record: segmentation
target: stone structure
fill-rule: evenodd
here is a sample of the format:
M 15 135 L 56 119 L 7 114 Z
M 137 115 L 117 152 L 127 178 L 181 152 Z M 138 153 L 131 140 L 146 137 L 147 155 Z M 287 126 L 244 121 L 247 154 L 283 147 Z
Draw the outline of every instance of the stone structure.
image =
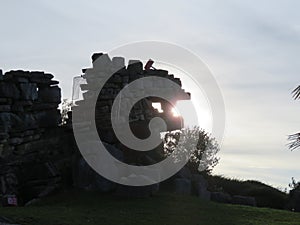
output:
M 233 196 L 232 197 L 232 203 L 235 204 L 242 205 L 255 206 L 253 207 L 257 206 L 256 199 L 254 197 L 246 196 L 235 195 Z
M 83 69 L 83 74 L 81 77 L 86 81 L 81 83 L 80 87 L 82 92 L 83 99 L 75 102 L 74 111 L 79 107 L 85 107 L 85 110 L 90 110 L 86 103 L 99 92 L 97 83 L 106 76 L 112 74 L 101 90 L 98 96 L 95 112 L 95 119 L 99 136 L 102 142 L 107 145 L 111 145 L 120 150 L 124 156 L 123 161 L 129 164 L 140 165 L 145 165 L 154 164 L 163 158 L 163 147 L 162 145 L 146 153 L 133 150 L 128 148 L 120 143 L 116 136 L 112 127 L 111 118 L 111 108 L 116 97 L 121 90 L 133 81 L 145 77 L 162 77 L 170 80 L 181 86 L 180 78 L 176 78 L 165 70 L 153 69 L 148 68 L 144 69 L 141 61 L 131 59 L 126 67 L 125 63 L 125 59 L 121 57 L 114 57 L 111 59 L 107 54 L 97 53 L 92 56 L 93 68 Z M 133 134 L 137 137 L 142 139 L 147 138 L 150 134 L 148 127 L 150 120 L 155 117 L 160 117 L 166 122 L 168 130 L 182 129 L 182 117 L 174 117 L 172 110 L 177 101 L 190 99 L 190 94 L 181 89 L 181 92 L 175 94 L 171 88 L 166 86 L 160 87 L 158 82 L 157 85 L 161 89 L 174 95 L 174 100 L 170 103 L 160 98 L 154 97 L 146 97 L 135 104 L 130 113 L 129 124 Z M 116 192 L 117 195 L 131 196 L 135 192 L 139 197 L 153 194 L 153 191 L 158 189 L 158 185 L 153 185 L 152 187 L 136 188 L 119 185 Z M 84 130 L 89 130 L 90 122 L 84 120 L 84 115 L 82 115 L 84 122 L 80 122 L 80 129 Z M 152 103 L 160 103 L 163 112 L 160 112 L 152 106 Z M 76 180 L 81 180 L 80 176 L 76 176 Z M 91 187 L 86 185 L 85 189 Z M 101 56 L 101 61 L 97 60 Z M 79 157 L 78 161 L 83 161 Z M 79 184 L 81 182 L 74 182 Z M 75 170 L 79 170 L 77 167 Z M 125 176 L 123 179 L 127 179 Z
M 115 190 L 117 195 L 125 195 L 130 196 L 134 193 L 139 193 L 140 196 L 148 196 L 157 191 L 159 186 L 155 185 L 135 190 L 122 185 L 118 186 L 96 174 L 86 163 L 76 149 L 72 134 L 66 127 L 71 126 L 60 126 L 61 116 L 58 106 L 61 101 L 61 92 L 57 81 L 53 80 L 53 74 L 36 71 L 10 71 L 0 75 L 0 193 L 4 205 L 21 205 L 33 199 L 47 195 L 68 181 L 78 187 L 88 190 L 110 191 Z M 161 146 L 146 154 L 141 153 L 127 148 L 121 144 L 114 134 L 111 123 L 111 107 L 116 96 L 126 85 L 139 78 L 152 76 L 164 77 L 182 86 L 180 80 L 164 70 L 144 69 L 142 62 L 131 59 L 126 67 L 124 58 L 118 57 L 110 58 L 105 54 L 97 53 L 92 56 L 93 68 L 83 69 L 82 78 L 87 81 L 80 86 L 83 92 L 83 100 L 75 101 L 75 105 L 84 105 L 89 98 L 96 93 L 97 88 L 95 80 L 101 79 L 101 71 L 111 72 L 117 66 L 121 69 L 114 73 L 106 83 L 98 97 L 95 116 L 99 135 L 101 139 L 117 158 L 129 164 L 142 165 L 152 164 L 160 160 L 163 152 Z M 149 136 L 148 123 L 154 117 L 159 116 L 166 122 L 168 130 L 180 129 L 182 125 L 182 118 L 172 116 L 171 110 L 176 101 L 191 98 L 182 90 L 174 96 L 174 100 L 171 104 L 162 99 L 154 97 L 147 97 L 135 104 L 130 114 L 130 125 L 133 132 L 138 138 L 145 138 Z M 151 106 L 153 102 L 160 103 L 163 111 L 161 112 Z M 100 55 L 105 60 L 100 63 L 96 60 Z M 171 92 L 170 87 L 159 87 Z M 67 125 L 71 125 L 71 119 Z
M 132 151 L 124 146 L 121 145 L 112 128 L 111 119 L 111 110 L 113 102 L 118 93 L 127 85 L 134 80 L 145 77 L 154 76 L 167 78 L 181 86 L 181 82 L 179 78 L 175 78 L 165 70 L 143 69 L 143 65 L 142 62 L 135 60 L 129 60 L 128 66 L 126 67 L 124 58 L 120 57 L 113 57 L 111 60 L 107 54 L 97 53 L 92 56 L 93 68 L 83 69 L 83 73 L 82 78 L 86 80 L 86 83 L 80 85 L 83 93 L 83 100 L 74 102 L 77 106 L 86 107 L 86 103 L 90 98 L 96 94 L 98 89 L 97 84 L 99 79 L 103 79 L 103 75 L 109 74 L 117 68 L 122 68 L 114 73 L 102 88 L 97 101 L 95 118 L 97 126 L 98 133 L 102 141 L 115 146 L 125 152 L 125 160 L 127 163 L 140 164 L 152 164 L 153 160 L 144 154 L 140 154 L 136 151 Z M 176 101 L 189 99 L 191 96 L 182 89 L 182 92 L 174 96 L 174 100 L 172 104 L 160 98 L 152 97 L 147 97 L 136 103 L 131 111 L 129 120 L 131 129 L 134 135 L 142 139 L 147 138 L 150 134 L 148 127 L 149 121 L 156 116 L 161 117 L 166 123 L 168 127 L 168 130 L 174 130 L 182 128 L 182 118 L 173 116 L 172 110 Z M 151 106 L 155 102 L 160 103 L 162 108 L 163 112 L 159 112 Z M 167 87 L 159 87 L 163 90 L 173 92 Z M 81 128 L 84 130 L 89 128 L 89 123 Z M 98 62 L 97 58 L 101 56 L 101 62 Z M 76 111 L 76 106 L 72 109 Z
M 9 204 L 21 204 L 39 195 L 41 196 L 46 194 L 56 187 L 60 182 L 60 174 L 58 162 L 62 163 L 61 153 L 64 145 L 60 141 L 64 133 L 58 126 L 61 120 L 58 106 L 61 101 L 61 91 L 58 86 L 58 81 L 53 80 L 53 75 L 47 73 L 35 71 L 30 72 L 18 70 L 7 72 L 3 75 L 1 70 L 0 79 L 0 189 L 4 205 Z

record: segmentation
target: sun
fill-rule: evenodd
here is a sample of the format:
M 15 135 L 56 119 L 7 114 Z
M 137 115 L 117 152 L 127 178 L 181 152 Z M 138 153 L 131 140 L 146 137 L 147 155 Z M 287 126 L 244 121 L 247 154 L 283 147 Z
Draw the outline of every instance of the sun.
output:
M 175 107 L 174 106 L 171 110 L 172 115 L 175 117 L 180 117 L 181 116 L 177 108 Z

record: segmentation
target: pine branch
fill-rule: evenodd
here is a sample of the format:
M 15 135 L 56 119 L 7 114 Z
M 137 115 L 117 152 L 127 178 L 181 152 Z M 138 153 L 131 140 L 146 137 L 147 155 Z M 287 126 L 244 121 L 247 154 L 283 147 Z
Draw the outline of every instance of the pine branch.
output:
M 300 99 L 300 85 L 292 91 L 293 98 L 296 99 L 294 100 Z
M 288 138 L 288 140 L 291 142 L 288 144 L 289 148 L 289 149 L 293 150 L 300 147 L 300 133 L 296 133 L 291 135 L 289 135 Z

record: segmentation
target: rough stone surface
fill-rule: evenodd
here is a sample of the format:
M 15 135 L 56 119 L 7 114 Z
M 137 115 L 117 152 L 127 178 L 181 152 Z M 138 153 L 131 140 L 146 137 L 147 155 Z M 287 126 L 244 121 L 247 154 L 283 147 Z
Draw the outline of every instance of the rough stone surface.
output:
M 176 173 L 175 177 L 180 178 L 191 179 L 192 175 L 192 174 L 189 168 L 185 166 L 180 170 L 180 171 Z
M 192 184 L 192 190 L 193 194 L 194 194 L 205 200 L 210 200 L 211 198 L 211 193 L 207 190 L 208 186 L 208 182 L 207 181 L 202 175 L 198 174 L 193 174 L 191 178 Z
M 253 197 L 246 196 L 234 195 L 232 198 L 232 202 L 233 204 L 246 205 L 251 206 L 255 206 L 257 205 L 256 202 L 255 198 Z
M 232 198 L 228 193 L 218 192 L 211 192 L 211 200 L 216 202 L 223 203 L 232 203 Z
M 183 178 L 177 178 L 175 179 L 174 180 L 174 189 L 175 193 L 185 195 L 190 195 L 191 193 L 191 180 Z
M 110 181 L 96 173 L 87 163 L 82 157 L 78 157 L 80 158 L 75 158 L 73 164 L 73 176 L 74 186 L 81 189 L 88 190 L 95 190 L 103 192 L 107 192 L 112 191 L 116 188 L 116 184 Z M 124 160 L 123 153 L 118 149 L 113 146 L 106 143 L 104 145 L 111 155 L 112 155 L 119 160 L 122 161 Z
M 16 196 L 19 205 L 23 205 L 32 200 L 49 194 L 66 183 L 73 183 L 77 187 L 89 190 L 111 191 L 116 189 L 116 193 L 122 196 L 133 196 L 140 197 L 151 196 L 159 189 L 159 185 L 154 185 L 138 188 L 129 188 L 125 186 L 117 185 L 96 174 L 78 154 L 73 154 L 76 148 L 72 146 L 75 142 L 72 138 L 72 133 L 65 127 L 71 127 L 69 119 L 67 126 L 59 127 L 62 118 L 57 106 L 61 101 L 61 91 L 58 85 L 58 81 L 53 80 L 54 75 L 38 71 L 28 71 L 17 70 L 4 73 L 0 72 L 0 195 L 5 196 Z M 151 155 L 128 157 L 132 152 L 122 146 L 114 134 L 110 120 L 110 112 L 114 99 L 121 90 L 131 82 L 142 77 L 153 76 L 165 77 L 181 85 L 180 80 L 168 74 L 168 71 L 162 70 L 143 69 L 143 64 L 139 61 L 131 61 L 126 68 L 124 58 L 120 57 L 109 58 L 107 54 L 97 53 L 92 56 L 93 67 L 83 70 L 83 78 L 87 81 L 80 86 L 85 92 L 82 99 L 75 104 L 84 106 L 91 98 L 97 94 L 97 84 L 106 74 L 114 73 L 104 86 L 98 98 L 95 117 L 98 132 L 101 140 L 111 144 L 106 146 L 112 155 L 124 162 L 135 165 L 152 164 L 156 162 Z M 130 125 L 134 125 L 135 134 L 147 137 L 146 126 L 153 117 L 159 116 L 168 121 L 168 129 L 181 129 L 181 118 L 168 120 L 171 115 L 167 110 L 160 113 L 152 107 L 152 102 L 160 102 L 164 109 L 170 108 L 171 104 L 153 97 L 149 97 L 140 101 L 134 106 L 129 119 Z M 175 184 L 177 192 L 185 194 L 191 192 L 191 182 L 189 173 L 182 171 Z M 179 98 L 190 99 L 189 93 L 182 90 L 174 96 L 173 103 Z M 89 129 L 89 121 L 84 121 L 85 115 L 82 115 L 83 121 L 80 126 L 84 131 Z M 164 91 L 173 93 L 171 88 L 161 87 L 161 83 L 150 88 L 164 88 Z M 127 180 L 137 178 L 133 175 L 121 178 Z M 138 88 L 143 91 L 144 84 Z M 65 178 L 74 177 L 71 181 Z M 98 61 L 99 56 L 104 60 Z M 71 118 L 73 114 L 67 114 Z
M 0 85 L 0 192 L 3 196 L 14 196 L 18 204 L 22 205 L 33 198 L 48 194 L 61 185 L 63 174 L 68 170 L 64 167 L 71 164 L 67 152 L 71 152 L 70 143 L 65 144 L 70 138 L 70 134 L 66 134 L 64 130 L 58 128 L 60 121 L 60 114 L 58 110 L 58 106 L 61 97 L 60 90 L 57 86 L 50 86 L 57 81 L 52 81 L 53 75 L 37 71 L 33 72 L 19 70 L 6 72 L 1 78 Z

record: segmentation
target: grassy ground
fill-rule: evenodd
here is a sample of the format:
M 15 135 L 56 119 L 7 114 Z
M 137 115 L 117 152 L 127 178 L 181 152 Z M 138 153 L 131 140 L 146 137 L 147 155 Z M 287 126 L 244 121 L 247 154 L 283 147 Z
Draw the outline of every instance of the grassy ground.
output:
M 169 225 L 253 225 L 300 225 L 300 213 L 294 213 L 286 211 L 263 208 L 258 208 L 234 205 L 221 204 L 203 201 L 196 197 L 182 196 L 161 193 L 151 198 L 145 199 L 120 199 L 113 196 L 96 193 L 84 193 L 77 191 L 72 191 L 67 193 L 61 193 L 43 200 L 31 206 L 26 207 L 6 208 L 0 208 L 0 215 L 5 216 L 22 225 L 97 225 Z

